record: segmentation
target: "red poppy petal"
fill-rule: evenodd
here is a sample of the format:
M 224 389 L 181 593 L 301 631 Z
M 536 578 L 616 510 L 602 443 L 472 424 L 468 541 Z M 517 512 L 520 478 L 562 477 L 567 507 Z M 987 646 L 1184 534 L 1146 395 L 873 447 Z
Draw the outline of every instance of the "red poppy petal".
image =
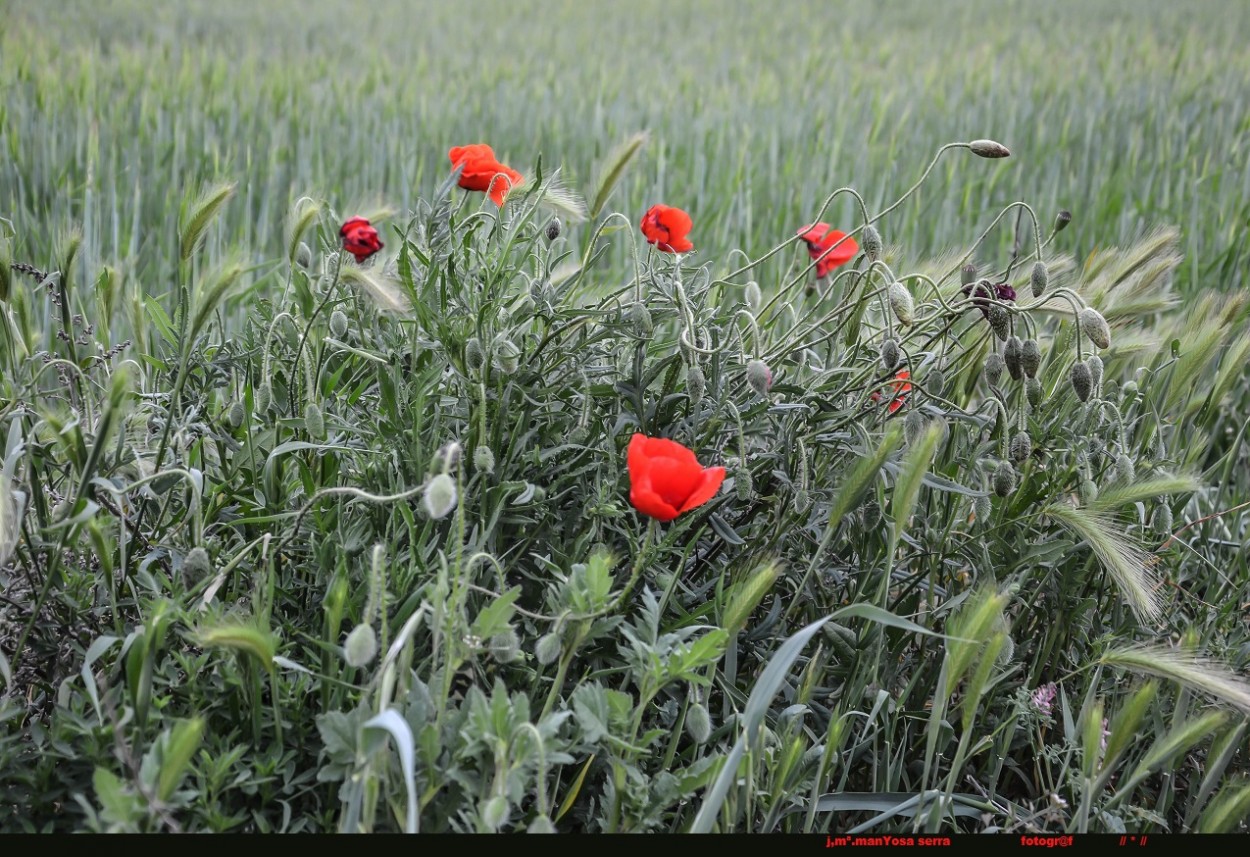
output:
M 726 475 L 725 467 L 712 467 L 704 470 L 700 481 L 693 492 L 680 507 L 679 513 L 691 510 L 703 504 L 715 496 L 721 487 Z
M 644 437 L 642 448 L 645 458 L 652 459 L 660 457 L 669 458 L 679 462 L 684 465 L 689 464 L 701 468 L 693 451 L 681 444 L 665 438 Z
M 802 226 L 796 233 L 805 241 L 810 242 L 820 242 L 831 227 L 826 223 L 821 222 Z
M 689 214 L 680 208 L 666 207 L 659 219 L 671 233 L 682 236 L 688 233 L 693 228 L 693 223 Z
M 627 448 L 627 465 L 633 479 L 635 470 L 641 470 L 645 465 L 646 454 L 645 450 L 647 437 L 641 433 L 634 433 Z
M 662 522 L 668 522 L 676 518 L 679 513 L 677 509 L 666 502 L 648 486 L 631 486 L 630 503 L 639 511 Z

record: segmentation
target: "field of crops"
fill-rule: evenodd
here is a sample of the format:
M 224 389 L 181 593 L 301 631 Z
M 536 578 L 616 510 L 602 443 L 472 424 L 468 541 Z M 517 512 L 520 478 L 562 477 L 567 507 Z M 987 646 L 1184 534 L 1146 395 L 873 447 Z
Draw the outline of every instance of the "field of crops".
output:
M 1250 809 L 1250 591 L 1249 284 L 1250 4 L 1212 0 L 963 0 L 880 4 L 713 2 L 186 2 L 9 0 L 0 28 L 0 831 L 1245 832 Z M 478 142 L 524 178 L 499 205 L 454 153 Z M 657 203 L 688 212 L 693 253 L 682 245 Z M 818 221 L 852 237 L 820 256 Z

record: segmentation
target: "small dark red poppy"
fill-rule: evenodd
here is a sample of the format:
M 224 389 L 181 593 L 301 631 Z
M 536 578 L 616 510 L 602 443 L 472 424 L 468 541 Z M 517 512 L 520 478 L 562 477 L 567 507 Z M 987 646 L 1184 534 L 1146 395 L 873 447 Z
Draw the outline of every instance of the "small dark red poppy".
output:
M 630 502 L 637 510 L 662 522 L 667 522 L 711 499 L 721 487 L 726 474 L 725 467 L 706 468 L 700 465 L 693 451 L 672 440 L 648 437 L 636 432 L 628 445 L 627 462 L 630 478 Z
M 492 148 L 485 144 L 472 144 L 453 147 L 448 151 L 453 170 L 464 166 L 457 184 L 461 187 L 468 190 L 487 193 L 496 205 L 502 207 L 509 192 L 524 183 L 524 178 L 519 172 L 498 162 Z
M 821 278 L 828 276 L 830 272 L 853 259 L 860 249 L 857 242 L 842 231 L 832 229 L 828 223 L 807 224 L 796 232 L 806 244 L 811 260 L 818 260 L 816 270 L 817 276 Z
M 904 369 L 895 374 L 895 379 L 889 382 L 891 400 L 888 406 L 889 413 L 894 414 L 905 404 L 906 396 L 912 389 L 909 370 Z M 883 397 L 882 391 L 874 391 L 869 398 L 874 402 L 880 402 Z
M 966 284 L 962 290 L 963 294 L 972 298 L 972 302 L 981 312 L 984 317 L 988 318 L 990 305 L 989 300 L 995 298 L 1001 302 L 1015 302 L 1017 298 L 1017 291 L 1006 282 L 992 284 L 987 280 L 982 280 L 975 283 Z
M 366 218 L 354 217 L 346 221 L 340 229 L 344 249 L 354 255 L 358 263 L 362 262 L 382 249 L 384 245 L 380 240 L 377 231 Z
M 640 225 L 641 231 L 648 242 L 664 252 L 675 253 L 685 253 L 693 250 L 693 245 L 687 237 L 693 225 L 691 218 L 683 209 L 658 204 L 651 207 L 643 217 Z

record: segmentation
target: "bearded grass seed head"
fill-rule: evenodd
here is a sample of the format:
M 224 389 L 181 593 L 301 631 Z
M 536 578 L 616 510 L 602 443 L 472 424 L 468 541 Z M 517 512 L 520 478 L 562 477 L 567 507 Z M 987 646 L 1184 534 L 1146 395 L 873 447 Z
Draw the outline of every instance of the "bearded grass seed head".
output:
M 900 323 L 909 327 L 914 321 L 914 302 L 910 293 L 901 282 L 895 281 L 890 286 L 888 292 L 889 304 L 894 314 Z
M 1032 292 L 1035 298 L 1040 297 L 1045 291 L 1047 287 L 1049 279 L 1048 269 L 1044 262 L 1039 260 L 1034 263 L 1031 273 L 1030 280 Z
M 1109 326 L 1104 317 L 1096 310 L 1090 307 L 1086 307 L 1079 312 L 1078 319 L 1081 330 L 1099 349 L 1106 349 L 1110 347 L 1110 331 Z
M 865 254 L 871 263 L 879 260 L 882 252 L 882 240 L 878 230 L 870 224 L 865 227 L 861 237 L 861 246 Z

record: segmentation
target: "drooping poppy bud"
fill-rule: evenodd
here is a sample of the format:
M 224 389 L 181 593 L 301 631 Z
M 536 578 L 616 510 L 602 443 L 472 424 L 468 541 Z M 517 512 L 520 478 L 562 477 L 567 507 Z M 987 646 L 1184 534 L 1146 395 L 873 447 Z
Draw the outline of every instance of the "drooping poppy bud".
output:
M 382 249 L 384 245 L 380 240 L 377 231 L 366 218 L 354 217 L 349 219 L 340 227 L 340 234 L 344 249 L 355 257 L 357 262 L 361 263 Z
M 1005 146 L 995 141 L 986 139 L 973 140 L 969 145 L 970 150 L 975 154 L 981 157 L 989 159 L 996 159 L 1010 157 L 1010 150 Z
M 1086 362 L 1078 361 L 1073 364 L 1070 373 L 1071 384 L 1080 401 L 1085 402 L 1089 400 L 1092 390 L 1092 375 Z
M 446 473 L 440 473 L 431 479 L 427 485 L 423 497 L 423 503 L 427 512 L 432 519 L 438 520 L 444 517 L 455 508 L 457 501 L 457 490 L 455 481 Z
M 1039 260 L 1034 263 L 1031 273 L 1030 279 L 1032 292 L 1035 298 L 1040 297 L 1044 293 L 1047 286 L 1049 277 L 1047 267 L 1044 262 Z
M 914 302 L 911 294 L 901 282 L 896 281 L 889 286 L 888 295 L 890 307 L 901 324 L 908 326 L 912 324 L 914 319 Z
M 1078 319 L 1081 330 L 1098 348 L 1105 349 L 1110 348 L 1110 331 L 1109 326 L 1104 317 L 1096 310 L 1090 307 L 1086 307 L 1079 312 Z
M 869 224 L 864 229 L 862 235 L 862 246 L 865 254 L 871 262 L 878 261 L 881 255 L 882 249 L 882 240 L 878 231 L 873 225 Z
M 1020 356 L 1022 369 L 1025 375 L 1030 378 L 1035 378 L 1040 366 L 1041 357 L 1040 346 L 1037 340 L 1030 338 L 1023 342 Z
M 772 372 L 764 361 L 756 359 L 751 361 L 747 364 L 746 375 L 748 383 L 758 396 L 766 397 L 773 382 Z
M 1015 490 L 1017 479 L 1015 470 L 1009 461 L 1003 460 L 997 466 L 992 478 L 994 493 L 1000 497 L 1007 497 Z

